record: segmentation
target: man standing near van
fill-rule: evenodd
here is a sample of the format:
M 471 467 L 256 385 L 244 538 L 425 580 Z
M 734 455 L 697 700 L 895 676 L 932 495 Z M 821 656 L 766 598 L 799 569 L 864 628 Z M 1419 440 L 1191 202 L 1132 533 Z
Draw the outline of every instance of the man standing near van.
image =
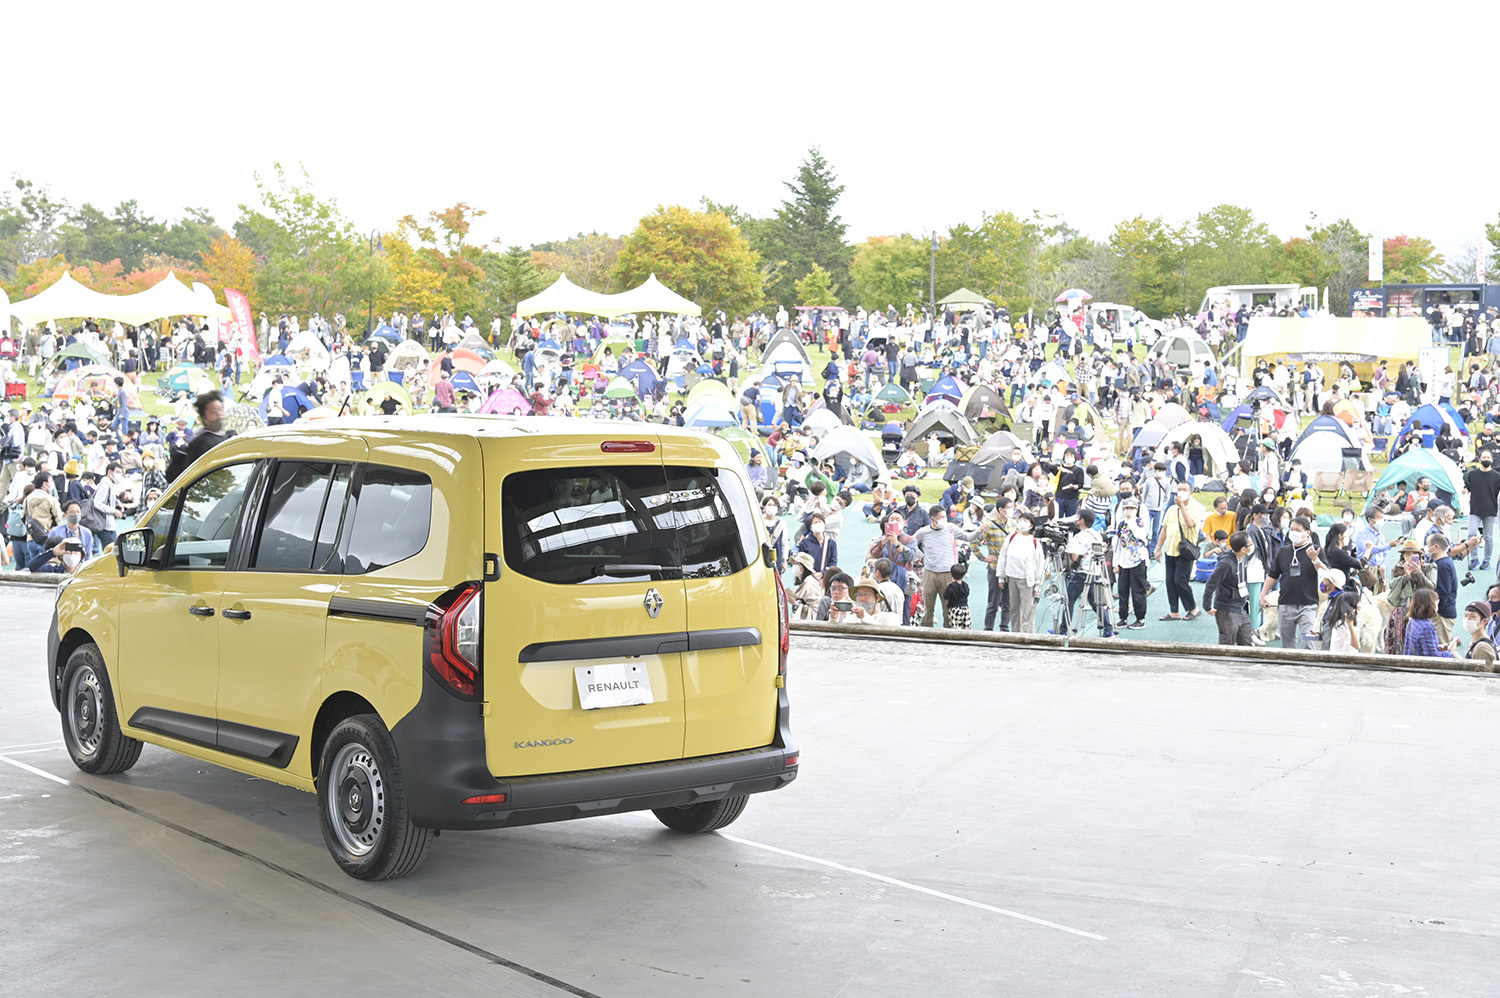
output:
M 932 625 L 934 608 L 939 596 L 953 580 L 951 572 L 954 563 L 959 560 L 959 541 L 972 542 L 981 534 L 982 527 L 967 533 L 960 531 L 948 522 L 947 511 L 938 503 L 928 508 L 929 524 L 915 531 L 912 544 L 923 554 L 923 611 L 921 626 L 928 627 Z
M 168 482 L 172 482 L 201 456 L 234 434 L 224 430 L 225 408 L 221 394 L 216 389 L 198 396 L 195 405 L 203 429 L 195 434 L 185 450 L 174 455 L 166 473 Z

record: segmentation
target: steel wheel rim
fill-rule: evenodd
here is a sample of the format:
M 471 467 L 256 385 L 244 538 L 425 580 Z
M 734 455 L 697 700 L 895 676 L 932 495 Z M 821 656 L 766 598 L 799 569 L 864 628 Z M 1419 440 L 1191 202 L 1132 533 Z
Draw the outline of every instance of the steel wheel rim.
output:
M 102 700 L 98 675 L 90 666 L 83 666 L 75 672 L 68 694 L 68 716 L 69 732 L 80 754 L 86 756 L 97 754 L 102 737 Z
M 332 782 L 326 805 L 328 823 L 343 850 L 354 856 L 363 856 L 373 851 L 380 840 L 385 826 L 386 799 L 383 775 L 372 753 L 362 744 L 352 743 L 342 747 L 337 754 L 328 774 Z

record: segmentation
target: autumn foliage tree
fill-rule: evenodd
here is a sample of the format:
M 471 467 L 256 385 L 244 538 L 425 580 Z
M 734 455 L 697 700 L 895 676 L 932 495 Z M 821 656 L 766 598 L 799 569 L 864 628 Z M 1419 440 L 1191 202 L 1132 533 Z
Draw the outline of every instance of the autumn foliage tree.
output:
M 721 309 L 732 315 L 744 315 L 763 302 L 758 264 L 760 258 L 724 213 L 695 211 L 678 205 L 662 206 L 641 219 L 636 229 L 625 238 L 610 275 L 614 286 L 623 290 L 639 285 L 654 273 L 662 283 L 708 310 Z

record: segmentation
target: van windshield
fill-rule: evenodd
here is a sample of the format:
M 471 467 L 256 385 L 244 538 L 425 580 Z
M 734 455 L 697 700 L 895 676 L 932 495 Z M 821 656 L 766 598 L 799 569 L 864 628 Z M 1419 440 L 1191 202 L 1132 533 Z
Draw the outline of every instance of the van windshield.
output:
M 716 469 L 644 465 L 591 468 L 559 468 L 515 473 L 506 478 L 502 491 L 502 523 L 506 565 L 527 577 L 558 584 L 718 577 L 742 571 L 756 554 L 753 511 L 740 481 L 731 473 Z

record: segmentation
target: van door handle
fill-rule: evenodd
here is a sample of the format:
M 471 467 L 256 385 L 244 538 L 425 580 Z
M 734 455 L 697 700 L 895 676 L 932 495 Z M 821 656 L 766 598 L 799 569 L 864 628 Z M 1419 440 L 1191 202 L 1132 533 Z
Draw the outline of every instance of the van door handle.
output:
M 247 610 L 228 609 L 221 612 L 225 618 L 239 620 L 249 620 L 251 617 L 251 612 Z
M 190 606 L 188 609 L 191 614 L 205 617 L 209 617 L 215 615 L 215 610 L 212 606 Z

